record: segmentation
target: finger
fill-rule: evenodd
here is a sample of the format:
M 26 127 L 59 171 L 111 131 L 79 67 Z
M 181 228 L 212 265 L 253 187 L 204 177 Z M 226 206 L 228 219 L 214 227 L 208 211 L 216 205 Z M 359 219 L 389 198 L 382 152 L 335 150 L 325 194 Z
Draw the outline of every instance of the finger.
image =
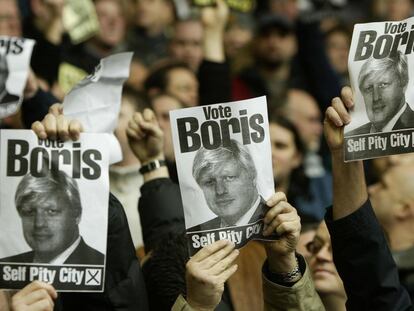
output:
M 45 288 L 41 288 L 28 294 L 23 297 L 21 301 L 26 304 L 29 305 L 31 305 L 39 301 L 43 300 L 47 300 L 52 307 L 54 304 L 54 303 L 49 293 Z
M 218 249 L 216 252 L 212 253 L 207 257 L 200 261 L 199 260 L 200 266 L 201 266 L 205 268 L 210 268 L 227 256 L 232 252 L 235 246 L 233 242 L 227 241 L 226 245 L 222 248 Z
M 335 97 L 337 98 L 332 99 L 332 106 L 338 114 L 343 122 L 343 123 L 347 124 L 351 121 L 350 116 L 347 110 L 342 101 L 339 97 Z
M 44 289 L 54 298 L 58 297 L 57 296 L 57 294 L 53 286 L 49 284 L 43 282 L 37 281 L 33 281 L 17 293 L 14 297 L 25 296 L 32 292 L 42 289 Z
M 128 137 L 133 140 L 137 140 L 138 141 L 142 139 L 141 136 L 136 133 L 138 132 L 131 129 L 132 128 L 127 128 L 126 131 Z
M 142 128 L 142 123 L 144 123 L 143 115 L 140 113 L 135 113 L 133 117 L 134 121 L 136 124 L 138 128 L 137 132 L 138 138 L 139 136 L 141 140 L 142 139 L 144 138 L 146 133 L 145 134 L 145 129 Z
M 45 139 L 47 138 L 47 134 L 43 125 L 40 121 L 37 121 L 33 123 L 31 127 L 32 129 L 35 133 L 40 139 Z
M 52 306 L 48 300 L 42 300 L 40 301 L 39 301 L 30 306 L 31 309 L 29 310 L 38 311 L 52 311 L 54 306 L 52 303 Z
M 291 212 L 293 208 L 288 202 L 284 201 L 280 201 L 279 203 L 268 210 L 265 215 L 264 219 L 264 223 L 267 224 L 271 223 L 275 217 L 282 213 L 286 213 Z
M 127 133 L 130 137 L 134 139 L 139 140 L 143 139 L 145 137 L 145 133 L 143 132 L 141 128 L 135 120 L 134 117 L 128 122 Z
M 276 229 L 277 234 L 281 236 L 283 235 L 297 233 L 299 234 L 301 226 L 300 225 L 300 220 L 293 220 L 295 221 L 288 222 L 284 222 L 279 225 Z
M 217 276 L 221 283 L 225 283 L 237 270 L 238 269 L 238 265 L 236 263 L 225 270 L 219 275 Z
M 342 127 L 343 125 L 342 119 L 340 117 L 336 110 L 331 106 L 327 108 L 326 113 L 325 115 L 327 120 L 329 121 L 337 127 Z
M 80 121 L 76 120 L 71 120 L 69 123 L 69 135 L 71 139 L 76 141 L 77 140 L 79 139 L 80 135 L 83 131 L 83 126 Z
M 198 263 L 200 263 L 200 267 L 204 268 L 209 269 L 219 262 L 225 258 L 234 250 L 235 244 L 231 242 L 232 243 L 228 243 L 225 247 L 220 249 L 203 260 Z
M 355 106 L 354 105 L 352 89 L 348 86 L 346 86 L 342 88 L 341 92 L 341 96 L 342 100 L 346 107 L 346 108 L 350 109 Z
M 143 129 L 146 133 L 156 137 L 162 137 L 163 135 L 163 131 L 159 128 L 158 124 L 156 124 L 148 122 L 142 122 L 140 125 L 141 129 Z
M 69 122 L 67 118 L 63 115 L 59 115 L 56 117 L 57 127 L 57 134 L 60 140 L 66 141 L 69 137 Z
M 267 236 L 275 232 L 277 227 L 281 224 L 285 222 L 290 222 L 298 220 L 300 221 L 300 217 L 297 215 L 296 211 L 290 211 L 292 212 L 279 214 L 272 220 L 272 222 L 268 224 L 267 228 L 263 231 L 263 235 Z
M 143 112 L 143 120 L 147 122 L 154 123 L 156 123 L 157 122 L 156 117 L 154 113 L 151 109 L 146 108 Z
M 216 252 L 227 246 L 231 242 L 227 240 L 219 240 L 203 248 L 192 257 L 192 260 L 199 262 L 210 256 Z
M 129 120 L 128 124 L 128 128 L 129 128 L 133 130 L 138 130 L 139 126 L 138 125 L 135 121 L 133 117 Z
M 210 270 L 210 273 L 214 275 L 218 275 L 220 274 L 229 267 L 232 266 L 232 265 L 237 258 L 239 254 L 239 250 L 235 249 L 233 251 L 224 258 L 212 266 Z
M 57 117 L 58 116 L 63 114 L 63 104 L 57 103 L 53 104 L 53 105 L 49 107 L 49 113 Z
M 266 202 L 266 204 L 269 208 L 270 207 L 277 205 L 279 202 L 283 201 L 287 201 L 287 197 L 286 197 L 285 193 L 281 192 L 277 192 L 273 194 L 272 195 Z
M 45 128 L 45 130 L 47 134 L 47 138 L 54 140 L 57 136 L 57 123 L 56 118 L 55 116 L 51 114 L 47 114 L 43 120 L 42 122 Z

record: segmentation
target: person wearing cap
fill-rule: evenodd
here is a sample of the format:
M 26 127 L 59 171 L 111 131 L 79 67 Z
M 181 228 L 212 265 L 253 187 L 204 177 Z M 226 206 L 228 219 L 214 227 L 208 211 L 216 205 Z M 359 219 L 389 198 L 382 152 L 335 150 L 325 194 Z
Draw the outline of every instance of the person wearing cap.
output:
M 237 100 L 267 94 L 270 98 L 270 105 L 274 102 L 280 102 L 283 98 L 290 79 L 292 60 L 297 51 L 297 42 L 293 23 L 284 17 L 279 15 L 264 15 L 258 21 L 256 31 L 252 43 L 252 54 L 254 62 L 252 66 L 245 69 L 240 74 L 233 82 L 233 97 Z

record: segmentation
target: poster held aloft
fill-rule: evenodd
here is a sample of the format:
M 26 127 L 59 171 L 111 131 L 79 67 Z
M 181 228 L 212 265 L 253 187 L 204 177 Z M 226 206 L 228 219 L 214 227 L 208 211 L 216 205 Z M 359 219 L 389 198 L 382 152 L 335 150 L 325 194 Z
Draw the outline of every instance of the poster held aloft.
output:
M 23 100 L 23 93 L 27 80 L 30 67 L 30 59 L 35 41 L 29 39 L 14 37 L 0 36 L 0 119 L 10 116 L 18 111 Z
M 203 247 L 221 239 L 232 240 L 238 249 L 252 239 L 267 240 L 274 240 L 276 236 L 263 237 L 263 218 L 268 208 L 265 203 L 274 191 L 266 99 L 260 97 L 242 101 L 176 110 L 170 112 L 174 148 L 184 212 L 189 252 L 191 256 Z
M 101 194 L 109 192 L 108 163 L 108 147 L 103 143 L 102 134 L 81 134 L 80 140 L 66 142 L 38 139 L 31 130 L 1 130 L 0 135 L 0 197 L 0 225 L 3 233 L 0 237 L 0 289 L 20 289 L 35 280 L 51 283 L 59 291 L 103 291 L 104 285 L 108 214 L 108 197 Z
M 384 156 L 414 152 L 414 109 L 414 90 L 411 79 L 414 75 L 414 57 L 413 53 L 414 43 L 414 17 L 398 22 L 380 22 L 355 25 L 348 62 L 351 85 L 354 95 L 355 106 L 351 113 L 351 123 L 345 127 L 344 157 L 345 161 L 349 161 L 374 158 Z

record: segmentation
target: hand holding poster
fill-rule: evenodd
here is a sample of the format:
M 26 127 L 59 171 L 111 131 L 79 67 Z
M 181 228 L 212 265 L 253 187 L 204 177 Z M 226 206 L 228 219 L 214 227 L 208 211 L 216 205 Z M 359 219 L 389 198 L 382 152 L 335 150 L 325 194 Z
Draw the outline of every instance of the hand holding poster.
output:
M 103 291 L 108 215 L 108 197 L 101 193 L 109 193 L 108 168 L 108 147 L 102 143 L 102 134 L 82 134 L 80 140 L 66 142 L 38 139 L 31 130 L 1 130 L 0 135 L 0 197 L 0 225 L 2 232 L 0 239 L 0 288 L 9 289 L 19 289 L 36 279 L 51 284 L 59 291 Z
M 17 112 L 23 100 L 23 93 L 28 75 L 30 62 L 33 46 L 35 42 L 34 40 L 14 37 L 0 36 L 0 119 L 4 118 Z
M 414 99 L 414 90 L 409 78 L 414 76 L 414 58 L 413 54 L 414 40 L 414 17 L 400 22 L 388 22 L 361 24 L 355 24 L 348 62 L 352 89 L 354 94 L 355 109 L 351 113 L 352 122 L 345 129 L 345 142 L 344 147 L 345 161 L 373 158 L 383 156 L 406 153 L 414 151 L 414 113 L 413 109 Z
M 274 240 L 275 236 L 264 237 L 262 233 L 263 229 L 263 218 L 267 208 L 265 202 L 274 191 L 267 111 L 265 96 L 253 99 L 230 103 L 182 109 L 170 112 L 175 155 L 183 203 L 189 250 L 192 255 L 203 247 L 221 239 L 232 240 L 238 249 L 252 239 Z

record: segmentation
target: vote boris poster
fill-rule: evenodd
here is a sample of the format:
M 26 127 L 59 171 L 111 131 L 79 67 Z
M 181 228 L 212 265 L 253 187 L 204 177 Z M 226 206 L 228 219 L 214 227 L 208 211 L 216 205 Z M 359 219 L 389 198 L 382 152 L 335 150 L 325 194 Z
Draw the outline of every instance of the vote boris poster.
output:
M 16 37 L 0 36 L 0 120 L 17 112 L 23 100 L 23 93 L 28 76 L 32 51 L 35 41 L 28 39 Z
M 194 254 L 203 247 L 221 239 L 226 239 L 234 242 L 237 248 L 244 246 L 251 239 L 274 240 L 276 236 L 264 237 L 262 233 L 263 229 L 263 218 L 268 209 L 265 203 L 274 190 L 266 99 L 264 96 L 247 100 L 206 106 L 180 109 L 170 112 L 174 148 L 181 194 L 183 203 L 188 245 L 190 255 Z
M 351 122 L 345 127 L 344 136 L 344 161 L 349 161 L 414 152 L 414 86 L 414 58 L 413 54 L 414 44 L 414 17 L 398 22 L 380 22 L 355 25 L 352 40 L 348 62 L 351 85 L 353 91 L 355 106 L 351 112 Z
M 109 184 L 108 173 L 108 150 L 102 139 L 103 134 L 81 134 L 80 140 L 65 142 L 39 139 L 31 130 L 1 130 L 0 135 L 0 227 L 2 231 L 0 238 L 0 289 L 20 289 L 34 280 L 39 280 L 51 284 L 59 291 L 102 292 L 104 287 L 106 245 L 107 241 L 108 207 Z

